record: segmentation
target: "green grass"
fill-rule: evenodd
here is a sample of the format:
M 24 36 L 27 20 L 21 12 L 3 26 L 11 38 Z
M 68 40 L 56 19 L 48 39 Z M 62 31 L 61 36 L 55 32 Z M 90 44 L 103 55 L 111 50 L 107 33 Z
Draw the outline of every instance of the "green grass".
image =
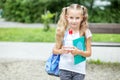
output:
M 55 30 L 54 29 L 50 29 L 50 30 L 46 32 L 42 30 L 44 29 L 38 28 L 0 28 L 0 41 L 6 41 L 21 42 L 52 42 L 55 40 L 54 36 L 55 34 Z
M 21 42 L 54 42 L 55 40 L 55 30 L 56 29 L 52 28 L 48 31 L 46 32 L 42 30 L 44 29 L 40 28 L 0 28 L 0 41 L 6 41 Z M 120 42 L 120 34 L 93 34 L 92 39 L 93 42 Z
M 120 63 L 118 62 L 104 62 L 98 59 L 99 60 L 87 60 L 87 62 L 91 64 L 101 65 L 108 64 L 106 65 L 111 65 L 112 64 L 113 65 L 120 66 Z
M 93 42 L 120 42 L 120 34 L 93 34 L 92 39 Z

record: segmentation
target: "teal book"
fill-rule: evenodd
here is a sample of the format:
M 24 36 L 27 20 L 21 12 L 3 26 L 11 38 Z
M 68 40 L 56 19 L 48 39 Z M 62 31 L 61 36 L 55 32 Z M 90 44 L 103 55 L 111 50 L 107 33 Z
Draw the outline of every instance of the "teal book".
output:
M 86 50 L 85 39 L 84 35 L 83 37 L 82 35 L 81 37 L 73 40 L 73 45 L 77 48 L 84 51 Z M 74 58 L 74 64 L 77 64 L 86 60 L 86 57 L 84 57 L 80 55 L 75 55 Z

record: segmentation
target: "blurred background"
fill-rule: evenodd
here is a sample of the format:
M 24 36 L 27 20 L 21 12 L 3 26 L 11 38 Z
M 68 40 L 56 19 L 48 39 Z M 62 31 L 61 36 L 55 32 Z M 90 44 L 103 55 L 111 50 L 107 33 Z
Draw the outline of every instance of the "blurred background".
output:
M 43 22 L 41 15 L 47 13 L 45 12 L 50 11 L 53 15 L 54 13 L 54 17 L 52 17 L 52 22 L 55 23 L 57 22 L 60 13 L 62 8 L 71 4 L 72 3 L 77 3 L 86 6 L 88 8 L 89 18 L 89 22 L 92 23 L 120 23 L 120 6 L 120 0 L 0 0 L 0 16 L 6 20 L 11 21 L 21 22 L 28 23 L 39 23 Z
M 57 78 L 53 76 L 49 76 L 45 71 L 45 62 L 48 58 L 52 51 L 55 41 L 55 30 L 57 26 L 57 22 L 59 18 L 62 8 L 67 6 L 71 4 L 71 3 L 75 3 L 86 6 L 88 10 L 89 17 L 88 18 L 89 26 L 92 32 L 92 55 L 91 57 L 87 59 L 87 72 L 86 79 L 84 80 L 119 80 L 120 78 L 120 24 L 120 0 L 0 0 L 0 80 L 59 80 L 59 77 Z

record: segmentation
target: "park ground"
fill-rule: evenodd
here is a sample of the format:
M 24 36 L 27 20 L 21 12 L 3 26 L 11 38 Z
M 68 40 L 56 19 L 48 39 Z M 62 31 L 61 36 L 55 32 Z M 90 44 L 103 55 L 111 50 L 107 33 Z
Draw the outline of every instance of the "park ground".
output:
M 23 59 L 25 60 L 17 59 L 1 59 L 0 62 L 0 80 L 59 80 L 59 77 L 56 77 L 48 75 L 45 71 L 45 61 L 41 60 L 31 60 Z M 118 63 L 102 63 L 98 64 L 87 62 L 87 70 L 86 79 L 84 80 L 119 80 L 120 78 L 120 64 Z

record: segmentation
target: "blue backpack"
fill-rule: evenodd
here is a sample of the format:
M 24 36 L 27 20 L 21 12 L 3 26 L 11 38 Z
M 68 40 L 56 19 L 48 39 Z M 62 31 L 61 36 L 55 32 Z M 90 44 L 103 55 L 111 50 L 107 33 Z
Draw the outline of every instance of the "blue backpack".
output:
M 45 67 L 46 72 L 50 75 L 59 76 L 59 64 L 60 58 L 60 54 L 52 54 L 48 59 L 46 62 Z

